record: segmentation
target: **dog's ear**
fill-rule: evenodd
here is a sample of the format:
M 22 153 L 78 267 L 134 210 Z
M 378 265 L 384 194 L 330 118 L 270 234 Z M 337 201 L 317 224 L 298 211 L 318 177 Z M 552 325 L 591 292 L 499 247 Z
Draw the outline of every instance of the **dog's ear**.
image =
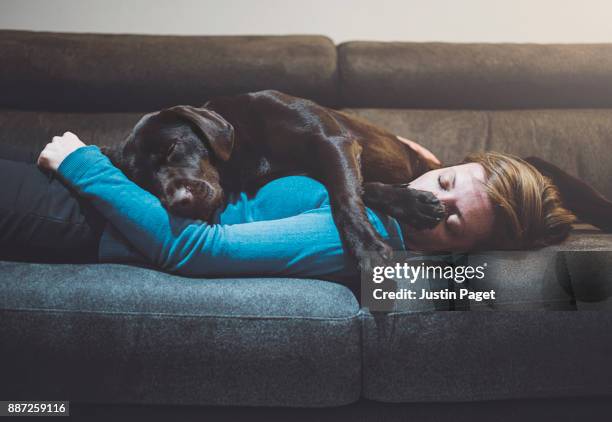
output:
M 234 145 L 234 130 L 233 126 L 217 113 L 209 109 L 183 105 L 179 105 L 164 110 L 164 112 L 176 114 L 182 119 L 194 124 L 200 135 L 206 139 L 215 155 L 222 161 L 226 161 L 230 158 Z

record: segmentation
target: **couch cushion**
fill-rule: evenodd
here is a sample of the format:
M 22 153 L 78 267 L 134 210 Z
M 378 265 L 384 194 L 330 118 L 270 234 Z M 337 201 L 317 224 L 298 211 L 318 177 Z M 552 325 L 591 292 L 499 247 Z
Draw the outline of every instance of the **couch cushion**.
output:
M 612 168 L 609 157 L 612 146 L 612 109 L 590 110 L 539 110 L 493 111 L 407 110 L 377 109 L 347 109 L 353 113 L 398 134 L 423 144 L 441 159 L 443 163 L 452 164 L 459 162 L 470 152 L 489 150 L 512 153 L 522 157 L 533 155 L 539 156 L 557 165 L 591 184 L 608 198 L 612 198 Z
M 612 349 L 612 312 L 532 311 L 497 311 L 484 314 L 479 312 L 432 312 L 398 313 L 365 317 L 363 329 L 363 396 L 369 399 L 387 402 L 470 401 L 521 398 L 554 397 L 612 394 L 612 366 L 608 363 Z
M 69 399 L 84 402 L 272 406 L 332 406 L 350 403 L 360 395 L 360 311 L 354 295 L 344 286 L 323 281 L 291 279 L 200 279 L 178 277 L 148 269 L 114 264 L 82 265 L 54 265 L 10 262 L 0 262 L 0 370 L 3 380 L 0 384 L 0 396 L 21 399 L 40 397 L 51 400 Z
M 60 135 L 67 131 L 75 132 L 86 144 L 107 145 L 118 143 L 124 140 L 138 121 L 145 114 L 140 112 L 130 113 L 64 113 L 5 110 L 0 110 L 0 144 L 6 144 L 14 147 L 39 153 L 46 144 L 51 141 L 53 136 Z
M 456 286 L 474 291 L 496 291 L 495 300 L 476 301 L 454 300 L 451 308 L 462 311 L 495 311 L 491 312 L 421 312 L 427 309 L 443 309 L 444 301 L 410 301 L 413 308 L 395 306 L 402 311 L 383 314 L 365 314 L 363 328 L 364 358 L 364 396 L 371 399 L 392 402 L 489 400 L 534 397 L 551 397 L 599 394 L 612 394 L 612 368 L 608 362 L 612 347 L 612 299 L 612 236 L 585 225 L 578 225 L 568 240 L 562 244 L 536 251 L 494 252 L 467 255 L 463 265 L 485 265 L 484 278 L 467 281 Z M 440 290 L 447 285 L 434 288 Z
M 474 266 L 485 265 L 484 278 L 472 280 L 464 286 L 475 291 L 487 291 L 494 289 L 496 293 L 495 300 L 485 300 L 478 302 L 463 300 L 455 309 L 474 310 L 548 310 L 605 309 L 612 310 L 611 290 L 612 284 L 612 234 L 606 234 L 588 225 L 577 225 L 569 239 L 562 244 L 531 251 L 498 251 L 466 254 L 464 263 Z
M 338 65 L 342 103 L 346 107 L 365 107 L 479 109 L 612 107 L 612 44 L 463 44 L 396 42 L 348 42 L 338 46 Z
M 612 234 L 603 233 L 589 225 L 576 225 L 568 240 L 560 244 L 536 250 L 514 251 L 495 251 L 430 255 L 414 252 L 398 253 L 387 265 L 404 262 L 413 267 L 426 266 L 481 268 L 482 277 L 465 277 L 459 268 L 455 279 L 432 275 L 428 278 L 422 273 L 413 278 L 394 278 L 394 282 L 386 285 L 372 285 L 371 273 L 362 273 L 362 305 L 374 311 L 417 312 L 436 310 L 486 311 L 559 310 L 612 310 Z M 446 289 L 459 293 L 460 289 L 476 292 L 494 292 L 494 297 L 475 300 L 460 297 L 456 298 L 420 299 L 421 291 L 442 291 Z M 393 290 L 405 289 L 415 291 L 417 300 L 409 300 L 404 298 L 382 302 L 372 299 L 373 288 L 381 288 Z
M 565 279 L 560 279 L 561 284 L 569 286 L 571 295 L 575 298 L 576 308 L 580 310 L 612 310 L 612 235 L 592 230 L 588 226 L 582 227 L 578 226 L 568 241 L 561 245 L 561 263 L 565 268 Z
M 30 110 L 71 111 L 150 111 L 176 104 L 202 105 L 209 97 L 273 88 L 297 95 L 310 97 L 327 104 L 336 103 L 336 49 L 331 40 L 322 36 L 170 36 L 98 34 L 75 34 L 2 30 L 0 34 L 0 107 Z

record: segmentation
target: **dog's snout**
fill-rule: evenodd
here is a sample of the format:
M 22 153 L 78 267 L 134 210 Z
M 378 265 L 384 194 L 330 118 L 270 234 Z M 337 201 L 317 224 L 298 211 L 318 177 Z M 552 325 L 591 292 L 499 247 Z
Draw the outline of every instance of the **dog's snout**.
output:
M 169 207 L 180 207 L 189 206 L 193 202 L 194 198 L 193 194 L 188 187 L 179 187 L 169 199 Z
M 162 202 L 167 209 L 173 213 L 183 217 L 207 220 L 216 209 L 222 205 L 223 193 L 221 189 L 216 187 L 205 181 L 190 179 L 180 179 L 172 182 L 165 187 Z

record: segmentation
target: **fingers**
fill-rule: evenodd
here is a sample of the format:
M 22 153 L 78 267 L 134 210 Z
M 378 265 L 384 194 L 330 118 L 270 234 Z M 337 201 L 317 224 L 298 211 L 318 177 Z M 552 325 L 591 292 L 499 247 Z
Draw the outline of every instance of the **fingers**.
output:
M 53 152 L 57 144 L 58 140 L 55 139 L 59 137 L 54 137 L 51 142 L 46 145 L 41 152 L 37 160 L 37 165 L 43 168 L 49 169 L 50 165 L 51 157 L 53 156 Z
M 69 131 L 65 131 L 62 136 L 54 136 L 41 152 L 37 160 L 37 164 L 42 168 L 53 170 L 57 170 L 62 162 L 66 157 L 77 149 L 86 145 L 79 139 L 77 135 Z
M 65 131 L 67 132 L 64 132 L 61 138 L 68 139 L 78 139 L 78 137 L 73 133 L 69 131 Z
M 39 155 L 36 162 L 37 166 L 42 167 L 40 168 L 45 168 L 45 159 L 43 155 L 44 149 L 43 150 Z
M 79 138 L 73 133 L 69 131 L 65 131 L 62 136 L 53 136 L 52 140 L 52 144 L 54 142 L 60 142 L 68 140 L 78 140 Z

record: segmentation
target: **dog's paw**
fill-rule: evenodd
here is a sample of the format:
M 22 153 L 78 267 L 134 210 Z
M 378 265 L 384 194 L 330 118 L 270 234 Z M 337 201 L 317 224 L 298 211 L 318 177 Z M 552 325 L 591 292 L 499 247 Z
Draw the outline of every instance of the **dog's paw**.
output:
M 376 239 L 370 243 L 364 248 L 358 247 L 355 248 L 355 254 L 357 261 L 359 271 L 370 271 L 374 266 L 379 265 L 391 259 L 393 255 L 393 249 L 385 242 L 379 239 Z
M 410 188 L 403 188 L 405 189 L 409 189 L 413 198 L 412 204 L 405 217 L 405 222 L 417 230 L 431 229 L 438 225 L 444 217 L 446 213 L 444 205 L 439 201 L 435 195 L 430 192 L 426 191 L 415 190 Z
M 414 189 L 405 184 L 397 184 L 393 185 L 378 183 L 366 183 L 364 187 L 363 200 L 367 205 L 380 210 L 388 215 L 397 219 L 402 222 L 407 224 L 418 230 L 433 228 L 445 217 L 445 207 L 437 198 L 433 193 Z

